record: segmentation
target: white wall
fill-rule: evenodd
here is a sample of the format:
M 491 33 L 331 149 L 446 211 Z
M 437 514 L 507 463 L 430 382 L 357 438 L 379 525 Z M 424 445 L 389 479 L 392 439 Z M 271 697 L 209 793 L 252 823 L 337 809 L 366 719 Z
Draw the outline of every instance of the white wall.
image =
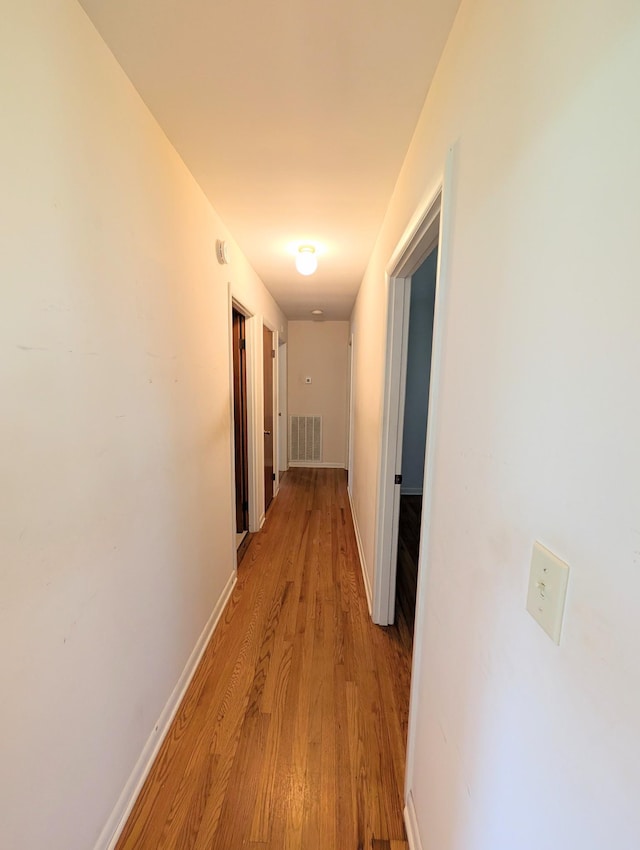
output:
M 402 450 L 402 493 L 415 495 L 422 494 L 425 462 L 425 447 L 429 392 L 437 261 L 437 250 L 434 250 L 411 277 L 409 328 L 407 348 L 406 388 L 405 397 Z
M 288 325 L 288 406 L 290 415 L 321 415 L 323 419 L 323 464 L 344 466 L 346 462 L 347 418 L 347 389 L 349 322 L 345 321 L 316 322 L 312 321 L 291 321 Z M 304 379 L 311 376 L 312 384 L 306 384 Z
M 214 261 L 215 238 L 231 238 L 84 14 L 73 0 L 4 2 L 0 32 L 0 251 L 1 285 L 0 548 L 0 846 L 14 850 L 86 850 L 93 847 L 234 568 L 231 491 L 228 280 L 263 318 L 279 327 L 285 320 L 234 245 L 232 265 L 223 269 Z
M 357 360 L 355 503 L 369 571 L 373 566 L 375 515 L 386 299 L 384 268 L 413 213 L 438 183 L 449 145 L 456 143 L 441 379 L 429 545 L 423 556 L 420 592 L 426 605 L 417 644 L 416 727 L 410 783 L 423 850 L 531 850 L 543 848 L 636 850 L 640 843 L 637 791 L 640 786 L 640 700 L 638 604 L 640 597 L 640 393 L 639 277 L 640 187 L 640 9 L 636 2 L 504 3 L 497 0 L 464 0 L 411 145 L 353 313 Z M 533 540 L 539 539 L 572 565 L 562 643 L 556 648 L 524 609 Z

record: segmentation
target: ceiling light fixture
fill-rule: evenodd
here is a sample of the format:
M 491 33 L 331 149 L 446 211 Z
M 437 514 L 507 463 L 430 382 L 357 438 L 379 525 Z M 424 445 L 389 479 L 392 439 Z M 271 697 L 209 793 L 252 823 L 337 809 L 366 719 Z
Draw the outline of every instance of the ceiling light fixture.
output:
M 319 316 L 323 315 L 323 310 L 319 309 L 313 309 L 311 312 L 311 314 L 315 316 Z
M 307 276 L 312 274 L 316 271 L 318 264 L 314 246 L 310 245 L 302 245 L 298 247 L 295 262 L 297 271 L 301 274 Z

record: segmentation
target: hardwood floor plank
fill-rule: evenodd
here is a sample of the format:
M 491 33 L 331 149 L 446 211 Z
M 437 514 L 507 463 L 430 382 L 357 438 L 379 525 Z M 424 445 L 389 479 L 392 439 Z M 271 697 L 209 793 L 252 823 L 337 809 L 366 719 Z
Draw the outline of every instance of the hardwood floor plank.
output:
M 420 538 L 422 502 L 422 495 L 402 495 L 400 500 L 399 521 L 397 577 L 396 618 L 404 618 L 412 636 L 414 627 Z
M 324 846 L 337 847 L 340 834 L 337 830 L 337 808 L 335 802 L 340 790 L 337 781 L 337 745 L 335 680 L 334 669 L 335 665 L 334 630 L 335 617 L 334 612 L 336 601 L 332 600 L 324 605 L 323 641 L 320 662 L 324 671 L 323 678 L 322 701 L 321 712 L 322 716 L 320 740 L 321 744 L 319 801 L 320 799 L 320 833 L 323 838 Z
M 292 469 L 286 474 L 262 531 L 252 536 L 238 570 L 238 582 L 117 845 L 117 850 L 229 850 L 243 847 L 265 850 L 402 850 L 408 846 L 401 815 L 412 635 L 402 617 L 396 626 L 381 630 L 370 622 L 343 472 L 330 469 Z
M 356 816 L 357 802 L 355 791 L 357 778 L 350 749 L 350 723 L 353 713 L 347 706 L 347 683 L 345 679 L 345 669 L 342 664 L 335 667 L 335 703 L 334 707 L 336 732 L 336 798 L 334 804 L 337 834 L 340 838 L 340 847 L 355 848 L 359 847 L 358 836 L 358 825 Z
M 196 840 L 213 786 L 220 774 L 218 767 L 220 757 L 207 755 L 200 764 L 200 770 L 198 774 L 192 774 L 190 785 L 191 794 L 187 804 L 182 804 L 182 811 L 178 810 L 179 817 L 174 820 L 170 816 L 167 824 L 170 828 L 164 831 L 159 847 L 171 847 L 177 850 L 186 850 L 192 847 Z
M 271 817 L 274 806 L 275 781 L 276 775 L 274 766 L 278 761 L 280 747 L 284 732 L 285 708 L 286 696 L 291 665 L 292 645 L 289 643 L 285 645 L 283 654 L 279 659 L 279 671 L 276 683 L 274 696 L 271 705 L 271 721 L 268 732 L 258 791 L 251 832 L 251 843 L 257 843 L 268 842 L 270 835 Z
M 210 846 L 212 850 L 229 850 L 229 848 L 246 846 L 249 840 L 252 820 L 258 788 L 259 768 L 264 752 L 264 748 L 270 717 L 257 711 L 250 711 L 245 718 L 219 821 L 214 840 Z

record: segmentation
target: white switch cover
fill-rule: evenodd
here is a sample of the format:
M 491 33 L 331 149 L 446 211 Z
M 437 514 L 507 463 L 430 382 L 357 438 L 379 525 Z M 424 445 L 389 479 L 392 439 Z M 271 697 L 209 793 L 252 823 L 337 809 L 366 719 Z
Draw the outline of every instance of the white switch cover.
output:
M 535 542 L 533 547 L 527 603 L 527 610 L 556 644 L 559 644 L 569 572 L 568 565 L 539 543 Z

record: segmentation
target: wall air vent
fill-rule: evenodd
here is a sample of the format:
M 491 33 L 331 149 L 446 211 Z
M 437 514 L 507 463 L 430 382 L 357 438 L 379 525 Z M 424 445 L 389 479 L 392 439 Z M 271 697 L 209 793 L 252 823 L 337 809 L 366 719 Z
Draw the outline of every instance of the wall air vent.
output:
M 322 462 L 322 416 L 308 416 L 290 415 L 290 421 L 289 442 L 290 462 Z

